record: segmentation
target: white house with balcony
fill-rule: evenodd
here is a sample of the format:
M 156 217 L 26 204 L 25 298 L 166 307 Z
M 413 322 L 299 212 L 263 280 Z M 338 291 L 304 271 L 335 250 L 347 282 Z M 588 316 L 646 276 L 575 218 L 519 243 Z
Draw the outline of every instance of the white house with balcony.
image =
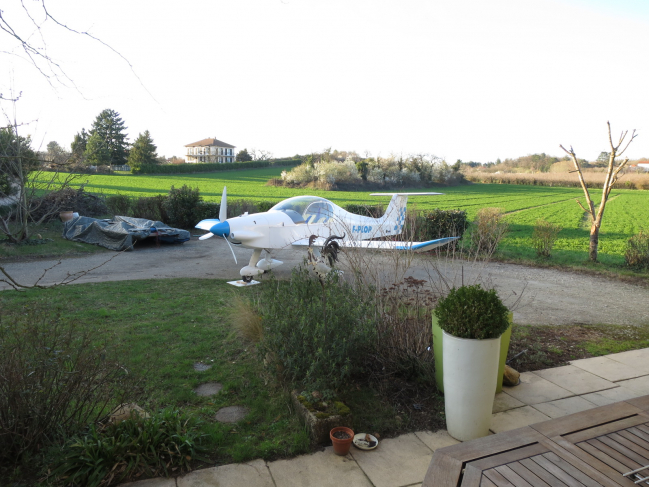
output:
M 185 158 L 186 163 L 230 163 L 235 162 L 234 146 L 213 138 L 207 138 L 184 146 L 187 148 Z

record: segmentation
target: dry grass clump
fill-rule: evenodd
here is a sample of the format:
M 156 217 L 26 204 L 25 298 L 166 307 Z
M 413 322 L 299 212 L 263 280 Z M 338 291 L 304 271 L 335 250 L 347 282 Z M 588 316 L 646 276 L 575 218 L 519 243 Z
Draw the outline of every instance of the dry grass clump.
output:
M 498 245 L 509 229 L 509 223 L 505 220 L 503 210 L 499 208 L 481 208 L 477 213 L 471 229 L 471 244 L 473 249 L 479 254 L 493 255 Z
M 629 238 L 625 252 L 625 258 L 626 264 L 630 267 L 638 269 L 649 269 L 649 231 L 644 230 Z
M 532 237 L 532 244 L 538 256 L 548 258 L 551 256 L 551 252 L 558 235 L 562 228 L 560 225 L 554 224 L 541 219 L 536 222 Z
M 235 329 L 244 340 L 254 343 L 258 343 L 263 337 L 262 317 L 256 312 L 255 307 L 249 299 L 239 296 L 235 296 L 228 312 L 229 318 Z

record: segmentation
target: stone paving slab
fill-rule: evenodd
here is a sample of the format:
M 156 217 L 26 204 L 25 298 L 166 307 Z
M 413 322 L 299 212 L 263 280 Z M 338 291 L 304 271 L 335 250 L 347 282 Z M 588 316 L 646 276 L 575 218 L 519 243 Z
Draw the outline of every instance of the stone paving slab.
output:
M 617 387 L 615 383 L 604 379 L 573 365 L 565 366 L 536 371 L 535 374 L 571 392 L 576 395 L 579 395 Z
M 649 394 L 649 376 L 645 376 L 641 377 L 618 382 L 617 383 L 619 386 L 627 388 L 638 393 L 639 396 Z
M 375 450 L 363 451 L 353 447 L 351 454 L 358 464 L 369 478 L 375 487 L 399 487 L 408 486 L 423 481 L 433 453 L 413 432 L 395 438 L 382 440 Z M 278 487 L 282 487 L 278 482 Z
M 177 479 L 177 487 L 274 487 L 273 480 L 265 461 L 259 459 L 249 462 L 236 464 L 232 464 L 194 471 Z
M 523 372 L 520 377 L 520 381 L 519 385 L 512 387 L 502 387 L 504 392 L 527 405 L 531 405 L 550 401 L 572 396 L 575 394 L 541 377 L 535 373 L 529 372 Z
M 278 460 L 267 464 L 277 487 L 304 487 L 308 486 L 329 487 L 353 486 L 364 487 L 373 487 L 359 466 L 350 455 L 344 457 L 333 454 L 333 447 L 328 447 L 323 451 L 286 460 Z M 381 443 L 377 449 L 382 447 Z
M 635 398 L 645 394 L 633 390 L 626 387 L 621 386 L 611 389 L 605 390 L 583 395 L 581 397 L 599 406 L 603 406 L 617 402 Z
M 550 419 L 550 417 L 542 413 L 533 407 L 531 406 L 526 406 L 497 413 L 492 415 L 491 427 L 490 430 L 495 433 L 507 431 Z
M 439 430 L 434 433 L 430 431 L 423 431 L 415 432 L 415 434 L 419 440 L 420 440 L 429 448 L 433 451 L 444 447 L 449 446 L 460 443 L 459 441 L 454 438 L 450 436 L 446 430 Z
M 525 406 L 525 404 L 517 399 L 510 395 L 505 392 L 501 392 L 495 395 L 492 411 L 494 413 L 501 412 L 507 410 Z
M 580 412 L 597 407 L 597 405 L 579 396 L 575 396 L 550 402 L 537 404 L 533 406 L 537 410 L 553 419 L 575 413 Z
M 621 362 L 616 361 L 604 356 L 571 361 L 571 365 L 578 367 L 586 371 L 612 382 L 634 378 L 644 375 L 649 375 L 649 366 L 645 367 L 633 367 Z
M 612 354 L 605 356 L 608 358 L 625 364 L 632 367 L 637 368 L 646 369 L 649 363 L 649 348 L 643 348 L 645 349 L 634 350 Z

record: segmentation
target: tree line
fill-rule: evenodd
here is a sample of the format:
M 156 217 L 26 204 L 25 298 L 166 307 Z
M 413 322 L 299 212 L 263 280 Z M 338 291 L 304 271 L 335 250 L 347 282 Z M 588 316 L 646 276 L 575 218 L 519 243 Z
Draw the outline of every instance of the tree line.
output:
M 148 130 L 140 133 L 132 145 L 128 142 L 125 123 L 117 111 L 110 109 L 104 109 L 96 118 L 88 132 L 84 128 L 74 136 L 69 155 L 69 162 L 76 165 L 99 166 L 113 166 L 128 165 L 133 168 L 137 168 L 144 164 L 154 164 L 164 162 L 157 156 L 157 148 Z M 56 142 L 50 142 L 47 148 L 50 159 L 56 159 L 57 155 L 64 152 Z

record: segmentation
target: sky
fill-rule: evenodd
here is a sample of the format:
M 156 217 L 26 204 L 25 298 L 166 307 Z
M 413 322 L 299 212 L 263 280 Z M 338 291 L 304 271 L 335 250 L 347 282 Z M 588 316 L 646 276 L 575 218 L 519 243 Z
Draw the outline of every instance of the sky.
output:
M 329 148 L 377 156 L 430 153 L 454 163 L 457 159 L 485 162 L 543 152 L 562 157 L 559 144 L 573 147 L 578 157 L 593 159 L 608 149 L 607 120 L 611 123 L 615 142 L 623 129 L 640 133 L 626 153 L 631 158 L 649 157 L 649 4 L 648 0 L 189 0 L 181 3 L 164 0 L 44 0 L 49 13 L 64 25 L 100 40 L 71 32 L 49 20 L 44 22 L 40 0 L 23 1 L 39 30 L 29 19 L 19 0 L 4 0 L 1 17 L 22 37 L 45 51 L 65 72 L 54 79 L 41 63 L 41 73 L 19 49 L 14 39 L 0 30 L 0 94 L 22 93 L 18 103 L 0 102 L 4 117 L 19 122 L 21 135 L 30 135 L 37 149 L 54 140 L 67 148 L 81 128 L 89 129 L 97 114 L 109 107 L 122 115 L 130 142 L 148 129 L 161 156 L 184 156 L 185 145 L 211 136 L 242 149 L 264 149 L 279 157 L 316 152 Z

